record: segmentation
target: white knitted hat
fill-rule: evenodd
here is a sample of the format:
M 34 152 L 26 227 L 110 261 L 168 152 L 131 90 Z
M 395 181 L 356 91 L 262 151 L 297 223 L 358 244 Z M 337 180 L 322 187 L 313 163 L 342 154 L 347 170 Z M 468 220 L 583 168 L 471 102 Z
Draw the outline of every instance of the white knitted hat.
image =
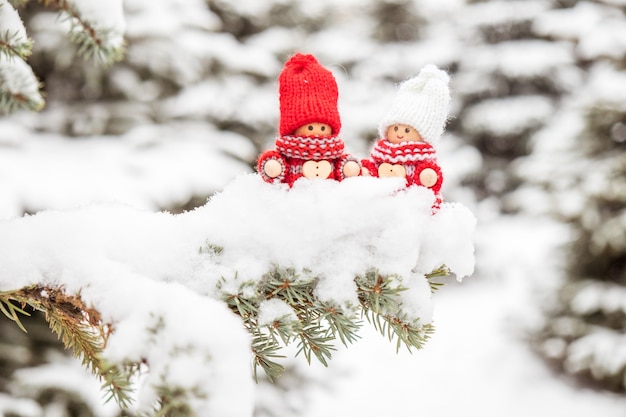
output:
M 385 139 L 389 126 L 396 124 L 403 124 L 408 125 L 416 129 L 424 141 L 432 144 L 442 135 L 448 115 L 450 106 L 450 94 L 448 86 L 450 78 L 446 72 L 433 65 L 425 65 L 418 75 L 403 82 L 400 86 L 393 104 L 379 125 L 379 136 Z

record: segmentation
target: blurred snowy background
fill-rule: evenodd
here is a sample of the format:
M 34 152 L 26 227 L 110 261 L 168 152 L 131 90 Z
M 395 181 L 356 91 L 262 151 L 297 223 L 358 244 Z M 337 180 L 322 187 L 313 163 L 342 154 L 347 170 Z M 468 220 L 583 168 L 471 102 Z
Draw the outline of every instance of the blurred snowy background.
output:
M 475 416 L 626 416 L 626 0 L 525 0 L 515 1 L 427 0 L 125 0 L 127 53 L 124 61 L 107 68 L 80 59 L 54 14 L 32 2 L 20 12 L 35 43 L 29 62 L 45 86 L 47 106 L 41 113 L 22 112 L 0 118 L 0 220 L 51 209 L 66 209 L 113 201 L 143 209 L 179 212 L 197 207 L 241 173 L 251 172 L 257 153 L 273 146 L 278 117 L 277 76 L 288 56 L 297 51 L 313 54 L 335 74 L 339 87 L 343 137 L 350 153 L 365 158 L 397 83 L 417 73 L 424 64 L 433 63 L 451 72 L 453 96 L 452 118 L 438 152 L 445 173 L 444 198 L 466 204 L 478 218 L 476 237 L 476 273 L 460 285 L 451 279 L 435 297 L 435 334 L 423 351 L 396 354 L 393 345 L 364 327 L 364 339 L 347 349 L 339 349 L 328 369 L 294 360 L 277 384 L 259 383 L 256 410 L 257 416 Z M 63 352 L 41 318 L 33 318 L 28 336 L 7 320 L 0 320 L 0 416 L 114 416 L 116 410 L 101 404 L 98 384 Z

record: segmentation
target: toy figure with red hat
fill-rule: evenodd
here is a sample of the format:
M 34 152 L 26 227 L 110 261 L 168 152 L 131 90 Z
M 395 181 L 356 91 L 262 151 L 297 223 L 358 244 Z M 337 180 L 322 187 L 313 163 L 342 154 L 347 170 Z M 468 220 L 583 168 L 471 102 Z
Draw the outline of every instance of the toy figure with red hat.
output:
M 298 53 L 291 57 L 286 63 L 279 77 L 279 94 L 280 110 L 279 135 L 276 140 L 276 149 L 263 152 L 259 157 L 257 163 L 257 171 L 266 182 L 275 183 L 286 183 L 292 186 L 295 181 L 302 177 L 314 179 L 332 179 L 340 181 L 348 177 L 360 175 L 361 167 L 358 160 L 344 152 L 344 142 L 339 136 L 341 123 L 337 105 L 338 97 L 338 88 L 334 77 L 330 71 L 321 66 L 314 56 Z
M 395 100 L 379 125 L 379 139 L 372 148 L 369 158 L 361 161 L 364 174 L 379 177 L 390 177 L 394 176 L 405 177 L 407 186 L 417 185 L 429 188 L 434 192 L 436 199 L 434 206 L 436 208 L 441 204 L 442 198 L 440 192 L 443 181 L 442 171 L 437 163 L 434 145 L 443 133 L 450 106 L 449 74 L 433 65 L 426 65 L 417 76 L 407 80 L 400 85 Z

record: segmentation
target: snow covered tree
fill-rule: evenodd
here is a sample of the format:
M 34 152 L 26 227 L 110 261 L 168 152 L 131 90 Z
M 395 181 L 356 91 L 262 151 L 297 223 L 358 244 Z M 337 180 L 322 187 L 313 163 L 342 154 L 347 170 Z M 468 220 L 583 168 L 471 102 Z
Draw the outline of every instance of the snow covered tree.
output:
M 536 333 L 536 346 L 543 355 L 560 369 L 588 383 L 620 392 L 626 391 L 626 358 L 624 354 L 626 285 L 626 238 L 624 234 L 626 209 L 626 154 L 624 145 L 626 141 L 626 75 L 624 64 L 626 45 L 617 40 L 616 34 L 626 34 L 626 17 L 624 7 L 614 2 L 579 2 L 547 13 L 535 23 L 535 31 L 558 42 L 571 43 L 584 81 L 580 87 L 565 97 L 559 110 L 533 139 L 534 154 L 517 169 L 520 175 L 531 183 L 542 186 L 543 192 L 530 191 L 521 194 L 519 200 L 526 209 L 536 212 L 552 212 L 572 226 L 571 244 L 567 247 L 566 264 L 562 281 L 542 307 L 546 314 L 545 324 Z
M 0 28 L 2 32 L 0 40 L 0 108 L 7 113 L 21 107 L 31 110 L 39 110 L 45 105 L 40 90 L 40 84 L 26 60 L 32 51 L 33 41 L 28 35 L 18 12 L 14 6 L 23 7 L 28 1 L 12 1 L 3 0 L 0 4 Z M 95 59 L 103 63 L 112 63 L 122 58 L 124 47 L 124 21 L 121 1 L 110 2 L 105 8 L 98 2 L 75 0 L 44 0 L 43 5 L 59 11 L 60 19 L 72 40 L 77 44 L 79 54 Z
M 566 280 L 558 291 L 558 303 L 548 311 L 549 320 L 541 336 L 543 353 L 560 364 L 567 372 L 593 380 L 610 389 L 622 391 L 626 389 L 626 364 L 621 353 L 624 336 L 624 286 L 626 250 L 626 242 L 622 232 L 624 228 L 624 168 L 623 129 L 626 113 L 623 103 L 624 97 L 593 97 L 593 92 L 589 90 L 589 96 L 599 101 L 587 103 L 584 109 L 585 123 L 577 137 L 576 149 L 571 149 L 571 164 L 580 164 L 585 168 L 580 172 L 567 172 L 559 179 L 563 183 L 575 183 L 574 189 L 581 193 L 581 198 L 570 202 L 574 207 L 563 207 L 563 215 L 571 222 L 574 230 L 573 241 L 570 249 Z M 618 85 L 626 86 L 623 74 L 607 68 L 603 70 L 597 69 L 592 76 L 595 86 Z
M 557 105 L 560 96 L 576 86 L 577 71 L 573 65 L 574 59 L 567 44 L 555 42 L 536 32 L 533 27 L 534 22 L 555 5 L 545 1 L 498 1 L 472 2 L 464 8 L 464 13 L 459 16 L 458 31 L 465 48 L 459 59 L 455 84 L 461 103 L 457 114 L 450 127 L 451 131 L 465 138 L 481 152 L 483 164 L 481 173 L 472 178 L 472 185 L 480 200 L 490 199 L 504 212 L 515 211 L 516 207 L 508 202 L 508 196 L 518 188 L 521 183 L 512 169 L 514 161 L 529 154 L 531 150 L 529 143 L 530 136 L 548 121 Z

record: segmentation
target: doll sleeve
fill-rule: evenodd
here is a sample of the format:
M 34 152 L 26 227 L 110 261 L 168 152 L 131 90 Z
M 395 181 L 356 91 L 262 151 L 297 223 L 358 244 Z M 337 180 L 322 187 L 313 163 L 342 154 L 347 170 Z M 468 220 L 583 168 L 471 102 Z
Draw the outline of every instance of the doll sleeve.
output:
M 369 159 L 364 159 L 362 160 L 361 161 L 361 165 L 363 169 L 367 169 L 369 173 L 369 175 L 374 177 L 378 177 L 378 170 L 376 164 L 373 160 Z
M 339 158 L 335 164 L 335 168 L 334 177 L 339 181 L 341 181 L 348 177 L 344 174 L 344 168 L 348 162 L 355 162 L 358 166 L 358 170 L 356 174 L 351 176 L 361 176 L 361 165 L 360 161 L 356 158 L 348 154 L 344 154 Z
M 257 171 L 264 181 L 269 183 L 278 182 L 283 182 L 285 178 L 287 164 L 285 159 L 278 151 L 274 150 L 269 150 L 262 153 L 259 157 L 257 161 Z M 281 170 L 280 174 L 276 177 L 271 177 L 267 175 L 265 171 L 265 167 L 266 163 L 271 160 L 275 160 L 281 165 Z
M 436 173 L 437 177 L 436 183 L 428 188 L 432 189 L 435 194 L 439 193 L 442 186 L 443 180 L 443 175 L 441 169 L 436 162 L 430 161 L 424 161 L 418 165 L 415 171 L 414 176 L 414 183 L 419 185 L 424 186 L 420 179 L 420 174 L 426 169 L 432 169 Z

